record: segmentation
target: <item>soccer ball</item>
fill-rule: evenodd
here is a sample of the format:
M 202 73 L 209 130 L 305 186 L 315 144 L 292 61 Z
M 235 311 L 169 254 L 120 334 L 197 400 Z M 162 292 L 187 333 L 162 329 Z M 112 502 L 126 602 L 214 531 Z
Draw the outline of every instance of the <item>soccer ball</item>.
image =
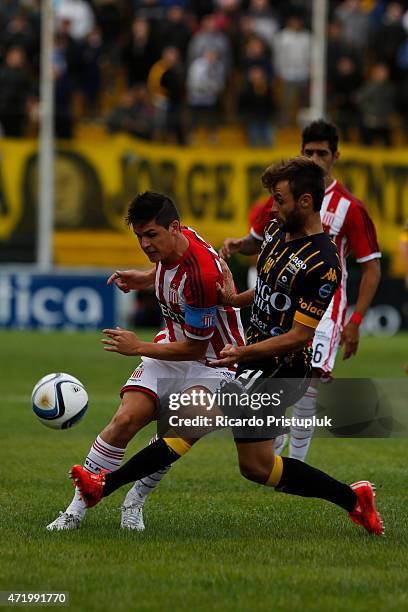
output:
M 32 408 L 41 423 L 46 426 L 55 429 L 66 429 L 71 427 L 81 419 L 87 410 L 88 406 L 88 395 L 83 385 L 77 378 L 65 373 L 54 373 L 44 376 L 35 386 L 32 393 Z

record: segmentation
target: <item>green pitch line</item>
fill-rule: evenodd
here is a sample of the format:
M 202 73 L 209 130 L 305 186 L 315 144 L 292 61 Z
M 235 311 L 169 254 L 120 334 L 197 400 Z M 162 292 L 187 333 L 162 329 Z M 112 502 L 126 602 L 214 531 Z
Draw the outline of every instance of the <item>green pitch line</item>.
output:
M 126 533 L 119 531 L 120 507 L 124 494 L 120 490 L 90 512 L 79 531 L 63 533 L 46 533 L 45 527 L 65 506 L 73 491 L 66 474 L 70 466 L 84 458 L 93 439 L 113 413 L 118 403 L 117 391 L 134 367 L 135 359 L 104 353 L 97 334 L 48 334 L 0 332 L 0 389 L 1 393 L 0 432 L 1 487 L 0 492 L 0 590 L 70 591 L 70 610 L 92 612 L 160 611 L 174 609 L 195 610 L 318 610 L 325 611 L 407 610 L 406 559 L 408 527 L 406 516 L 406 460 L 408 448 L 407 440 L 352 440 L 316 439 L 312 444 L 309 462 L 348 482 L 367 477 L 377 484 L 377 499 L 386 527 L 385 539 L 375 539 L 353 524 L 339 509 L 323 502 L 290 497 L 245 481 L 238 474 L 234 445 L 227 436 L 213 436 L 201 441 L 190 454 L 178 462 L 147 503 L 144 534 Z M 42 376 L 51 371 L 66 371 L 82 379 L 90 395 L 90 409 L 79 426 L 64 432 L 49 430 L 38 423 L 30 409 L 30 394 L 33 384 Z M 407 334 L 391 338 L 363 338 L 359 357 L 338 365 L 338 375 L 390 377 L 402 375 L 407 355 Z M 145 445 L 154 427 L 134 439 L 127 456 Z M 142 337 L 149 340 L 153 333 L 145 332 Z

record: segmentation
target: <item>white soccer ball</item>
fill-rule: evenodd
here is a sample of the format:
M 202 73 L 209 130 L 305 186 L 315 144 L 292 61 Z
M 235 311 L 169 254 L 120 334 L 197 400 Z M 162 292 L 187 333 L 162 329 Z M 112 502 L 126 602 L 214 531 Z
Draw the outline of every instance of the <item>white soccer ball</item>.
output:
M 65 373 L 54 373 L 44 376 L 35 386 L 32 393 L 32 408 L 41 423 L 46 426 L 55 429 L 66 429 L 71 427 L 78 422 L 84 415 L 88 407 L 88 395 L 83 385 L 77 378 Z

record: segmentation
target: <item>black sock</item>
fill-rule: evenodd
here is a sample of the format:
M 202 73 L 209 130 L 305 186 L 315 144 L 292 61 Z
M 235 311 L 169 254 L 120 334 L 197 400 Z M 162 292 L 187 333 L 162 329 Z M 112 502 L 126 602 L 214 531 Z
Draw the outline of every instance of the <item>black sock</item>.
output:
M 313 467 L 298 460 L 289 458 L 283 457 L 283 470 L 280 482 L 275 488 L 277 491 L 305 497 L 314 497 L 324 499 L 333 503 L 341 507 L 349 512 L 354 510 L 357 502 L 357 498 L 355 493 L 351 487 L 334 479 L 327 474 Z
M 103 494 L 103 498 L 109 495 L 117 489 L 124 485 L 149 475 L 175 462 L 180 456 L 166 444 L 164 440 L 160 438 L 133 456 L 121 467 L 117 470 L 106 474 Z

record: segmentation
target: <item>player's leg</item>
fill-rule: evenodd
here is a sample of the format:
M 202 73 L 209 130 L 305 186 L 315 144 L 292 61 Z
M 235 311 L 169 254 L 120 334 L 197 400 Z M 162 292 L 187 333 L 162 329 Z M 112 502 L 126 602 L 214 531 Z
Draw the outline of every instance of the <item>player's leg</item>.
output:
M 85 468 L 91 473 L 97 473 L 102 469 L 112 471 L 118 468 L 123 458 L 126 446 L 129 441 L 138 430 L 151 420 L 158 400 L 157 391 L 157 377 L 164 374 L 160 362 L 150 359 L 143 359 L 142 363 L 133 372 L 121 390 L 122 401 L 117 412 L 109 424 L 99 435 L 93 444 L 85 460 Z M 72 502 L 64 512 L 60 513 L 59 517 L 47 526 L 47 530 L 61 530 L 78 528 L 85 515 L 86 505 L 76 489 Z
M 333 321 L 330 315 L 324 317 L 317 327 L 313 343 L 313 357 L 312 361 L 313 375 L 311 382 L 305 394 L 293 407 L 293 417 L 300 421 L 306 419 L 311 419 L 316 414 L 318 386 L 320 379 L 325 376 L 329 376 L 333 369 L 336 356 L 340 341 L 341 331 L 339 324 Z M 314 427 L 311 425 L 305 427 L 298 425 L 291 425 L 290 433 L 289 452 L 289 457 L 304 461 L 308 452 L 314 431 Z
M 165 467 L 136 481 L 127 494 L 122 505 L 121 512 L 121 528 L 130 530 L 143 531 L 144 529 L 143 508 L 148 496 L 153 492 L 170 470 L 171 464 Z M 149 444 L 153 443 L 160 438 L 156 435 L 150 440 Z
M 71 477 L 79 487 L 88 507 L 95 505 L 104 497 L 109 495 L 119 488 L 133 481 L 142 479 L 168 467 L 189 451 L 193 444 L 203 435 L 210 432 L 212 428 L 201 429 L 197 437 L 186 435 L 182 437 L 167 437 L 159 438 L 135 455 L 115 472 L 91 476 L 80 466 L 72 466 Z M 207 392 L 208 388 L 197 385 L 191 388 L 187 388 L 183 393 L 183 402 L 179 416 L 184 418 L 193 417 L 201 414 L 206 417 L 207 409 L 207 401 L 200 396 L 198 405 L 196 393 Z M 189 393 L 191 395 L 189 403 L 186 398 Z M 172 427 L 173 431 L 177 431 L 174 425 Z
M 137 453 L 116 471 L 108 473 L 90 474 L 82 467 L 78 465 L 73 466 L 70 473 L 71 477 L 80 490 L 87 507 L 91 507 L 121 487 L 136 480 L 141 479 L 172 464 L 189 451 L 196 440 L 188 440 L 181 438 L 160 438 Z
M 165 467 L 136 481 L 127 494 L 122 506 L 122 512 L 121 527 L 127 529 L 144 530 L 143 511 L 143 507 L 149 495 L 153 492 L 170 470 L 171 464 Z M 211 369 L 204 365 L 196 362 L 193 362 L 187 365 L 182 365 L 184 377 L 188 382 L 188 389 L 184 383 L 180 388 L 180 392 L 187 393 L 195 388 L 197 390 L 202 388 L 204 392 L 215 393 L 220 387 L 222 381 L 231 379 L 231 372 L 225 368 Z M 154 436 L 150 442 L 150 444 L 157 440 L 159 436 Z M 192 416 L 197 416 L 195 412 Z
M 242 442 L 236 441 L 240 470 L 245 478 L 263 485 L 274 487 L 276 491 L 304 497 L 313 497 L 323 499 L 331 502 L 346 510 L 349 514 L 351 519 L 361 525 L 371 533 L 381 535 L 383 531 L 381 519 L 374 505 L 372 485 L 365 480 L 350 486 L 307 464 L 295 459 L 285 457 L 275 456 L 273 452 L 273 441 Z
M 152 396 L 140 391 L 129 391 L 123 394 L 122 401 L 116 413 L 111 421 L 97 437 L 93 443 L 84 462 L 84 467 L 89 473 L 97 474 L 102 470 L 111 472 L 116 470 L 120 466 L 128 443 L 139 430 L 152 421 L 156 408 L 156 401 Z M 79 490 L 76 488 L 72 501 L 66 509 L 59 517 L 47 526 L 48 531 L 57 530 L 73 529 L 79 526 L 85 515 L 87 507 L 80 494 Z

